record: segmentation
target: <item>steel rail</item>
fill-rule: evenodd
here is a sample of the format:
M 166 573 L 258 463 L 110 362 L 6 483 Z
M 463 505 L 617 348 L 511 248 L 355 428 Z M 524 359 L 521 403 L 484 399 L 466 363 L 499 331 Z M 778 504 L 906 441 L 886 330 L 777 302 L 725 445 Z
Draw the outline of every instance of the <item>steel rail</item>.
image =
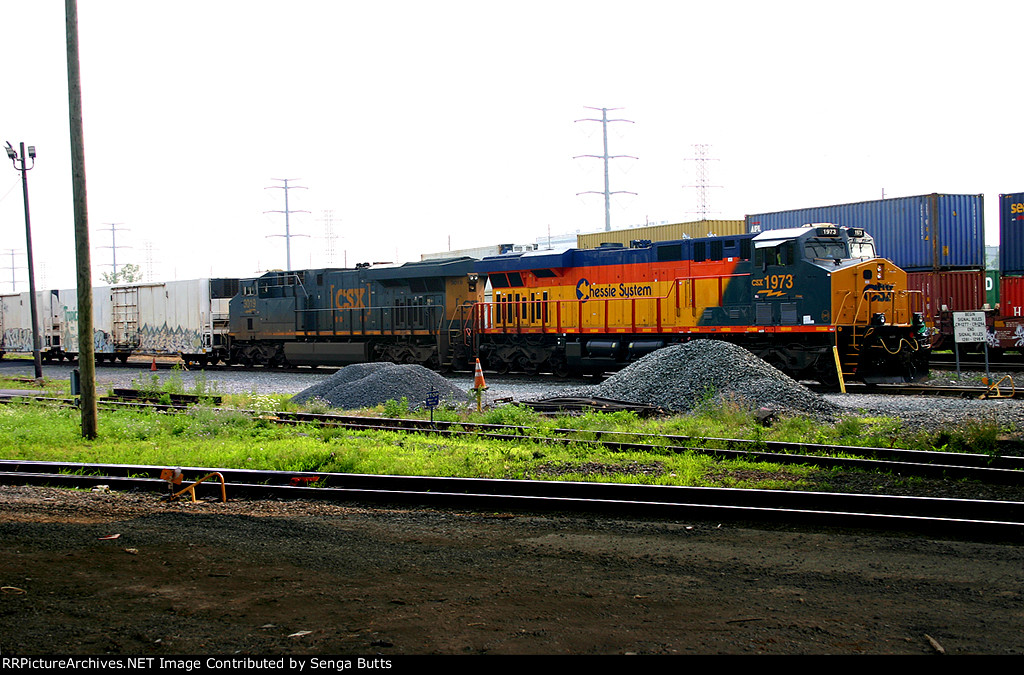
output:
M 246 410 L 235 410 L 274 423 L 295 424 L 308 423 L 368 431 L 394 431 L 435 434 L 456 437 L 476 437 L 502 441 L 590 445 L 621 452 L 628 451 L 671 453 L 693 452 L 719 458 L 894 473 L 924 477 L 979 480 L 989 484 L 1024 485 L 1024 457 L 867 447 L 826 445 L 743 439 L 715 438 L 569 429 L 552 429 L 553 436 L 537 435 L 537 429 L 523 426 L 324 414 Z M 187 406 L 111 401 L 99 401 L 103 407 L 152 409 L 161 412 L 187 412 Z M 45 399 L 29 396 L 37 400 L 47 400 L 70 405 L 74 402 L 63 399 Z M 844 454 L 858 457 L 834 456 Z
M 596 512 L 666 518 L 692 518 L 930 532 L 977 538 L 1024 539 L 1024 503 L 976 500 L 723 488 L 705 488 L 574 482 L 398 476 L 377 476 L 314 472 L 280 472 L 182 467 L 183 474 L 204 475 L 216 470 L 227 482 L 228 498 L 270 498 L 392 503 L 470 508 L 499 508 L 544 511 Z M 116 490 L 169 491 L 169 483 L 156 477 L 164 467 L 125 465 L 34 462 L 6 460 L 0 463 L 0 483 L 77 487 L 105 484 Z M 293 486 L 293 478 L 303 483 L 315 478 L 317 487 Z

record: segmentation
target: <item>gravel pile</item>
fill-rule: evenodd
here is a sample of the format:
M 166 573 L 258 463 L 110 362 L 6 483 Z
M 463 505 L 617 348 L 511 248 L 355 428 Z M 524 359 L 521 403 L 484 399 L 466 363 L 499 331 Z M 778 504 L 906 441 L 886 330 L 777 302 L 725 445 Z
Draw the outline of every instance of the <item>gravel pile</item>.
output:
M 735 402 L 753 408 L 764 408 L 828 418 L 837 412 L 834 405 L 741 347 L 719 340 L 697 340 L 655 351 L 615 374 L 601 384 L 586 388 L 585 395 L 653 405 L 676 412 L 689 412 L 703 403 Z
M 383 363 L 352 364 L 341 369 L 326 379 L 298 393 L 292 400 L 297 403 L 302 403 L 315 399 L 322 400 L 332 407 L 344 409 L 356 409 L 376 406 L 389 400 L 399 400 L 403 397 L 407 398 L 411 408 L 415 409 L 423 405 L 432 390 L 437 393 L 440 400 L 452 403 L 466 403 L 468 393 L 456 387 L 433 371 L 418 365 Z

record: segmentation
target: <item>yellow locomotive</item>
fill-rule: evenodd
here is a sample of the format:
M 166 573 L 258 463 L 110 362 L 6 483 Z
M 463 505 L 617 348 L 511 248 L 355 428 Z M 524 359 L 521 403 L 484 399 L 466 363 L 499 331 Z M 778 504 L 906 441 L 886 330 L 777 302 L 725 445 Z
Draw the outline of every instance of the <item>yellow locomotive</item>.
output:
M 629 248 L 618 245 L 560 251 L 536 251 L 485 258 L 475 266 L 481 278 L 486 276 L 491 297 L 474 308 L 479 356 L 493 370 L 553 371 L 560 374 L 613 370 L 660 347 L 697 338 L 716 338 L 736 342 L 794 377 L 833 383 L 841 376 L 868 382 L 912 381 L 927 373 L 928 347 L 919 295 L 907 290 L 906 273 L 888 261 L 876 257 L 872 238 L 861 229 L 817 225 L 760 233 L 659 242 L 633 242 Z

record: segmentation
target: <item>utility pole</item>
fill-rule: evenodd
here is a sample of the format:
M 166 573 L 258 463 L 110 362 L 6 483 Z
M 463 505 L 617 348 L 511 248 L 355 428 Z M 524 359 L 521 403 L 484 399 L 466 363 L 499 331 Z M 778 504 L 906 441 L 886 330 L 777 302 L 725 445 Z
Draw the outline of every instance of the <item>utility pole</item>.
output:
M 625 122 L 634 123 L 630 120 L 620 119 L 608 119 L 607 113 L 621 108 L 597 108 L 585 106 L 586 109 L 600 110 L 602 114 L 601 119 L 580 119 L 575 122 L 587 121 L 600 122 L 602 126 L 603 142 L 603 155 L 582 155 L 574 157 L 574 159 L 585 157 L 602 159 L 604 163 L 604 183 L 605 215 L 605 231 L 611 231 L 610 218 L 610 198 L 612 194 L 626 193 L 635 195 L 637 193 L 622 191 L 610 192 L 609 167 L 608 161 L 612 159 L 627 158 L 637 159 L 636 157 L 625 155 L 608 156 L 608 141 L 607 126 L 609 122 Z M 601 192 L 589 191 L 576 194 L 602 194 Z
M 93 351 L 93 318 L 91 272 L 85 166 L 84 138 L 82 118 L 82 103 L 78 37 L 77 0 L 65 0 L 68 85 L 75 241 L 77 268 L 78 323 L 81 425 L 83 438 L 94 439 L 98 433 L 98 426 L 95 387 L 95 355 Z
M 291 271 L 290 239 L 294 236 L 309 236 L 307 235 L 292 235 L 290 232 L 290 219 L 289 217 L 291 213 L 309 213 L 309 211 L 293 210 L 289 210 L 289 198 L 288 193 L 290 189 L 308 189 L 302 186 L 289 185 L 289 181 L 299 179 L 270 179 L 283 182 L 283 186 L 269 186 L 263 189 L 283 189 L 284 193 L 285 207 L 284 211 L 266 211 L 265 213 L 285 213 L 285 235 L 267 235 L 272 237 L 277 236 L 284 236 L 286 243 L 286 259 L 287 265 L 286 270 Z
M 692 187 L 697 189 L 698 193 L 699 210 L 696 212 L 700 214 L 701 220 L 707 220 L 707 215 L 711 212 L 709 209 L 709 202 L 708 189 L 713 187 L 717 188 L 722 186 L 713 186 L 708 184 L 708 175 L 707 162 L 712 161 L 718 161 L 708 157 L 708 149 L 710 146 L 706 144 L 695 144 L 693 147 L 695 151 L 695 158 L 692 160 L 696 162 L 697 184 L 683 187 Z
M 118 230 L 118 226 L 124 223 L 106 223 L 110 228 L 102 228 L 111 232 L 112 246 L 101 246 L 97 248 L 110 248 L 112 251 L 112 283 L 117 283 L 117 273 L 116 252 L 117 248 L 127 248 L 129 247 L 122 246 L 118 247 L 116 244 L 116 233 Z

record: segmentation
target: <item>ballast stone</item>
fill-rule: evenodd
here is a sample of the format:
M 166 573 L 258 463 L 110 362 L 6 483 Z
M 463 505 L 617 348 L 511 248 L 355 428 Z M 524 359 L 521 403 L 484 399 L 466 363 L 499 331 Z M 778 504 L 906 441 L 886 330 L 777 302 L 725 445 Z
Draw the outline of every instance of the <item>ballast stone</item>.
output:
M 731 401 L 750 408 L 770 408 L 800 414 L 829 417 L 837 412 L 837 407 L 742 347 L 720 340 L 696 340 L 683 344 L 670 346 L 650 353 L 601 383 L 587 389 L 588 395 L 652 405 L 677 412 L 689 412 L 706 402 L 717 403 Z
M 418 365 L 375 362 L 356 364 L 344 367 L 323 381 L 296 394 L 291 400 L 296 403 L 304 403 L 314 399 L 322 400 L 332 407 L 351 410 L 376 406 L 390 400 L 407 399 L 411 408 L 418 408 L 424 405 L 432 389 L 441 401 L 458 404 L 467 402 L 467 392 L 463 391 L 435 372 Z

